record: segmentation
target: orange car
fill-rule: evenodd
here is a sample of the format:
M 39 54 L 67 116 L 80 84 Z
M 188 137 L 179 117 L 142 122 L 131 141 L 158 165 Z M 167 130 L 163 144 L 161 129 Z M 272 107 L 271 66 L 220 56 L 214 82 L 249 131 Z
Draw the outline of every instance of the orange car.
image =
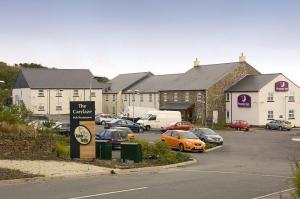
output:
M 189 131 L 177 130 L 169 130 L 161 135 L 161 140 L 167 142 L 170 146 L 170 147 L 174 149 L 178 149 L 180 151 L 192 151 L 203 152 L 205 149 L 205 143 L 198 138 L 195 134 Z

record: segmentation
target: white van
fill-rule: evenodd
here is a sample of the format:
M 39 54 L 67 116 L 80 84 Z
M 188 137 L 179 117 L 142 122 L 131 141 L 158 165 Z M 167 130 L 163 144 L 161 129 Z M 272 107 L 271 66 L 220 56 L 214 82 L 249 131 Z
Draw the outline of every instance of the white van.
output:
M 136 122 L 145 126 L 146 130 L 155 129 L 161 129 L 161 127 L 164 127 L 169 125 L 170 123 L 179 122 L 181 121 L 181 113 L 178 111 L 149 111 L 148 113 L 139 120 Z

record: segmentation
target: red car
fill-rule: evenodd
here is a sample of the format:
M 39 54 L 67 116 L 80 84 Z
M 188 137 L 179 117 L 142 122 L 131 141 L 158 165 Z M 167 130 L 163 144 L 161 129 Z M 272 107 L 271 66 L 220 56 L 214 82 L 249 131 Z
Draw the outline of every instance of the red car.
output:
M 191 123 L 190 122 L 182 121 L 183 122 L 172 123 L 168 126 L 166 127 L 162 127 L 161 130 L 162 132 L 166 132 L 168 130 L 188 130 L 192 128 L 193 127 Z
M 250 129 L 250 125 L 246 122 L 248 121 L 241 120 L 237 120 L 233 122 L 228 126 L 231 128 L 233 128 L 237 130 L 244 130 L 248 131 Z

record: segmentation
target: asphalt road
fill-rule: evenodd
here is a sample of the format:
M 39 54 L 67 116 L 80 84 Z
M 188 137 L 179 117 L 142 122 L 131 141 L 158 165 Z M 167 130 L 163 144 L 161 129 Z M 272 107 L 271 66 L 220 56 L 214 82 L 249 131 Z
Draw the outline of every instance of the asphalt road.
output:
M 300 142 L 290 140 L 295 137 L 300 137 L 300 131 L 285 132 L 257 130 L 252 132 L 219 132 L 224 138 L 224 147 L 215 151 L 206 153 L 196 153 L 191 155 L 199 161 L 196 164 L 178 168 L 142 173 L 123 174 L 75 178 L 70 178 L 54 179 L 36 182 L 31 182 L 8 185 L 4 183 L 0 183 L 0 198 L 100 198 L 111 199 L 116 198 L 129 199 L 136 198 L 151 199 L 155 198 L 160 199 L 166 198 L 179 199 L 191 198 L 216 199 L 251 199 L 282 190 L 289 189 L 293 166 L 296 160 L 300 160 Z M 139 135 L 136 137 L 154 140 L 159 137 L 159 134 L 153 132 Z

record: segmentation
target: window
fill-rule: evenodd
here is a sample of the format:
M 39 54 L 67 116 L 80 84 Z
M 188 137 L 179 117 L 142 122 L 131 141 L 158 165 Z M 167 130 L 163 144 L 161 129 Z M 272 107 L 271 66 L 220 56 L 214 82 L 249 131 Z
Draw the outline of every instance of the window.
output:
M 189 92 L 186 92 L 185 95 L 185 102 L 188 102 L 189 100 Z
M 272 120 L 273 118 L 273 111 L 268 111 L 268 120 Z
M 127 94 L 125 94 L 124 97 L 124 101 L 127 101 Z
M 227 111 L 226 114 L 227 119 L 229 119 L 229 115 L 230 117 L 229 112 L 230 111 Z
M 289 110 L 288 115 L 289 120 L 290 119 L 294 119 L 295 118 L 294 111 L 295 110 Z
M 91 97 L 96 97 L 96 93 L 95 92 L 91 92 Z
M 291 102 L 295 102 L 295 97 L 294 92 L 290 92 L 288 97 L 288 101 Z
M 149 96 L 149 102 L 152 102 L 152 94 L 149 94 L 148 98 Z
M 108 97 L 109 98 L 107 93 L 105 96 L 105 100 L 108 101 Z
M 64 90 L 56 90 L 56 97 L 62 97 L 62 91 Z
M 132 97 L 132 102 L 135 102 L 135 94 L 133 94 Z
M 167 93 L 163 93 L 163 101 L 166 102 L 167 102 Z
M 73 97 L 79 97 L 79 90 L 78 89 L 74 89 L 73 92 Z
M 228 93 L 226 93 L 226 102 L 229 102 L 230 100 L 230 94 Z
M 143 102 L 144 101 L 143 94 L 140 94 L 140 102 Z
M 269 92 L 267 97 L 267 101 L 270 102 L 274 102 L 273 93 L 274 92 Z
M 174 94 L 174 102 L 177 102 L 178 100 L 178 93 L 176 91 Z
M 39 104 L 38 109 L 38 111 L 45 111 L 44 104 Z
M 116 96 L 117 95 L 113 94 L 113 98 L 112 101 L 115 101 L 116 99 L 115 100 Z
M 38 91 L 38 97 L 44 97 L 44 90 L 40 89 Z
M 203 93 L 199 92 L 197 94 L 197 101 L 200 102 L 202 101 L 202 94 Z
M 115 107 L 113 105 L 113 114 L 115 114 Z
M 62 106 L 56 106 L 56 111 L 62 111 Z

